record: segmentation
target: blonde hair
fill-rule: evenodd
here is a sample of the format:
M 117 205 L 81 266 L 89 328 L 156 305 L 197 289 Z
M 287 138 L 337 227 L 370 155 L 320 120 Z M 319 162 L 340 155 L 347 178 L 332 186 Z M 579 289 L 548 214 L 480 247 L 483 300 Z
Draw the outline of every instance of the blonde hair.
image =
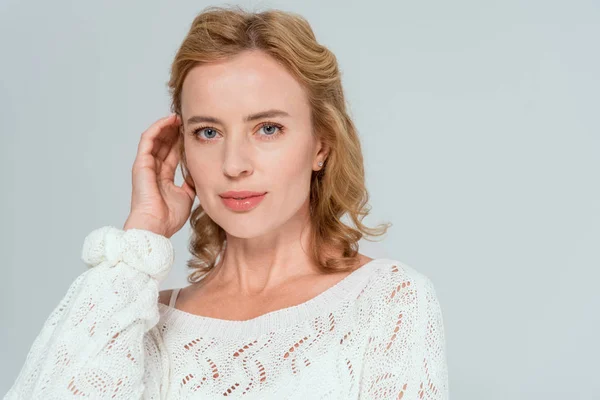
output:
M 347 110 L 336 57 L 330 50 L 318 43 L 308 22 L 300 15 L 273 9 L 260 12 L 248 12 L 237 6 L 225 7 L 210 6 L 196 16 L 173 61 L 168 86 L 172 101 L 171 110 L 180 115 L 182 86 L 187 73 L 196 66 L 229 58 L 247 50 L 260 50 L 274 58 L 290 72 L 304 88 L 310 103 L 313 132 L 330 150 L 323 168 L 312 173 L 310 188 L 310 216 L 313 229 L 311 236 L 311 258 L 324 272 L 347 271 L 358 267 L 358 241 L 364 236 L 382 236 L 392 223 L 383 224 L 376 228 L 369 228 L 361 222 L 372 208 L 368 205 L 369 195 L 365 187 L 363 159 L 359 137 Z M 187 261 L 187 266 L 193 270 L 188 276 L 188 281 L 193 284 L 213 268 L 226 243 L 226 232 L 204 212 L 199 204 L 191 213 L 190 220 L 192 231 L 188 247 L 193 257 Z M 180 150 L 182 177 L 192 184 L 187 166 L 182 140 Z M 356 228 L 345 225 L 341 219 L 347 213 Z M 335 249 L 343 255 L 329 257 L 326 249 Z

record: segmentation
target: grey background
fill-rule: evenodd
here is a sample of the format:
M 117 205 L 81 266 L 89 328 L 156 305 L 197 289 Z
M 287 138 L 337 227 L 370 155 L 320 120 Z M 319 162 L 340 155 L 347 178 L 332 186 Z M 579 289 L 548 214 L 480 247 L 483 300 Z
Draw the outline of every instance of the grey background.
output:
M 600 4 L 592 1 L 360 1 L 306 1 L 298 2 L 241 2 L 245 6 L 274 7 L 297 12 L 308 18 L 319 40 L 338 55 L 348 100 L 363 141 L 372 212 L 366 221 L 371 225 L 390 220 L 394 225 L 382 242 L 361 242 L 361 251 L 372 257 L 389 257 L 403 261 L 433 279 L 444 313 L 452 399 L 600 399 L 599 338 L 600 197 L 599 182 Z M 166 84 L 171 61 L 194 16 L 209 4 L 201 1 L 147 2 L 4 1 L 0 2 L 0 141 L 2 289 L 0 293 L 0 393 L 4 394 L 15 379 L 42 324 L 84 266 L 79 257 L 84 237 L 93 229 L 109 224 L 121 227 L 129 211 L 131 168 L 140 134 L 156 119 L 169 114 Z M 185 286 L 188 225 L 172 238 L 176 248 L 176 265 L 162 288 Z

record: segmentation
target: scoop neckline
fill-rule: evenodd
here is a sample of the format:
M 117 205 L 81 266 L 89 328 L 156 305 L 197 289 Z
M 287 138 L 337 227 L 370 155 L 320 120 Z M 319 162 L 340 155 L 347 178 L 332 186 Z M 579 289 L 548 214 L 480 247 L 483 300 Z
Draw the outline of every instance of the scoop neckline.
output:
M 292 326 L 310 318 L 332 310 L 345 300 L 349 299 L 351 294 L 357 294 L 363 288 L 375 267 L 384 264 L 396 261 L 386 258 L 375 258 L 353 271 L 337 283 L 311 298 L 299 304 L 271 311 L 246 320 L 232 320 L 217 318 L 194 314 L 158 302 L 162 322 L 168 321 L 174 331 L 187 331 L 199 335 L 235 338 L 254 336 Z

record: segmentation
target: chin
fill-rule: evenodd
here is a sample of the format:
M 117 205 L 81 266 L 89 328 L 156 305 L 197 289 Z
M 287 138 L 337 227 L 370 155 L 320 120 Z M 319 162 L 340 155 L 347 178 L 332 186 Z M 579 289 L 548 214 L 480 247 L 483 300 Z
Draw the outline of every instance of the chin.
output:
M 248 239 L 262 236 L 271 230 L 270 225 L 271 224 L 265 223 L 265 217 L 258 219 L 251 217 L 238 215 L 232 218 L 225 218 L 225 220 L 220 223 L 216 221 L 227 233 L 227 234 L 237 238 Z

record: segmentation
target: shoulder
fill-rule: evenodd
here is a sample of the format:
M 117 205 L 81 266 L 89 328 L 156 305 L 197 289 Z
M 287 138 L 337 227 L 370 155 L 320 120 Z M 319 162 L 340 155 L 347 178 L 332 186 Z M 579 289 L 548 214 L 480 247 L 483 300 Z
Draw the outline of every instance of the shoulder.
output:
M 402 310 L 407 312 L 420 314 L 426 311 L 427 305 L 433 303 L 437 303 L 436 291 L 432 280 L 424 273 L 410 265 L 395 259 L 385 259 L 378 269 L 376 278 L 372 284 L 374 289 L 373 293 L 382 308 L 391 312 L 396 313 Z
M 403 288 L 412 287 L 412 289 L 429 287 L 434 285 L 427 275 L 416 268 L 402 261 L 394 259 L 379 259 L 378 261 L 375 283 L 384 288 L 399 291 Z
M 169 304 L 170 297 L 173 290 L 174 289 L 169 289 L 161 291 L 160 290 L 159 295 L 158 302 L 162 304 L 167 305 Z

